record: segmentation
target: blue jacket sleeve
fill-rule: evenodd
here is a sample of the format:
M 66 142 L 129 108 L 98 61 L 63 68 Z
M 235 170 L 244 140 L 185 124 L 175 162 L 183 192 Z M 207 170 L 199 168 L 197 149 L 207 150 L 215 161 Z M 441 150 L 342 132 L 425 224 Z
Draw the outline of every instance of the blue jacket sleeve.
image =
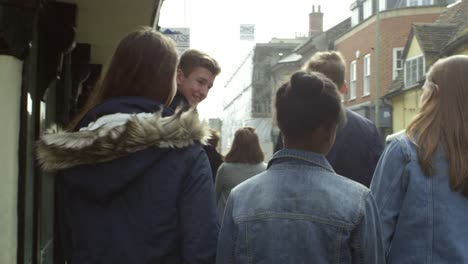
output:
M 370 191 L 367 196 L 363 200 L 362 207 L 362 216 L 354 233 L 353 244 L 353 262 L 373 264 L 377 263 L 381 264 L 385 264 L 385 255 L 382 238 L 382 229 L 378 209 L 373 196 Z
M 372 172 L 374 172 L 380 158 L 384 149 L 384 147 L 383 142 L 375 125 L 373 125 L 373 141 L 371 145 L 372 145 L 370 161 L 371 162 L 370 167 L 371 165 Z
M 183 263 L 214 263 L 215 259 L 217 239 L 219 230 L 219 225 L 217 220 L 214 189 L 210 165 L 205 152 L 201 151 L 195 158 L 193 165 L 189 170 L 189 174 L 184 181 L 183 188 L 179 204 L 179 219 L 181 226 L 182 245 L 181 246 Z
M 222 224 L 218 242 L 216 262 L 217 264 L 230 263 L 234 263 L 234 258 L 235 236 L 235 225 L 234 221 L 232 217 L 233 213 L 233 199 L 232 194 L 228 198 L 226 206 L 224 213 L 223 222 Z
M 384 246 L 386 254 L 389 252 L 393 236 L 406 191 L 407 187 L 406 166 L 408 161 L 404 154 L 402 146 L 404 143 L 402 140 L 397 138 L 392 141 L 387 147 L 381 157 L 377 165 L 370 188 L 376 200 L 382 222 L 382 229 Z

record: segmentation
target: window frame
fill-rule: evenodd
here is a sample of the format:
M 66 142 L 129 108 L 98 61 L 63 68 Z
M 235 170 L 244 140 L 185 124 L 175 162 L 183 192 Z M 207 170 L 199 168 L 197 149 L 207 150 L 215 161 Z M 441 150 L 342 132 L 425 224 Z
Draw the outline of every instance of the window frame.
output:
M 364 0 L 362 4 L 363 12 L 363 20 L 365 20 L 373 15 L 373 1 L 371 0 Z
M 404 84 L 405 88 L 409 88 L 413 87 L 418 86 L 420 80 L 424 77 L 426 73 L 425 70 L 426 66 L 425 57 L 422 55 L 418 55 L 406 59 L 404 63 Z M 409 83 L 408 76 L 410 75 L 408 74 L 413 75 L 413 73 L 409 72 L 408 65 L 408 64 L 415 63 L 415 66 L 410 65 L 412 69 L 414 66 L 415 68 L 415 74 L 414 79 L 415 80 L 411 79 L 409 80 L 414 82 Z M 422 69 L 419 68 L 420 63 L 417 61 L 422 58 Z M 418 75 L 421 74 L 421 76 Z
M 379 2 L 379 11 L 385 11 L 387 8 L 387 0 L 378 0 Z
M 423 3 L 425 0 L 406 0 L 406 5 L 407 7 L 422 6 L 434 5 L 434 0 L 428 0 L 431 2 L 427 4 L 423 4 Z M 411 2 L 413 1 L 417 1 L 417 4 L 415 5 L 411 5 Z
M 351 27 L 358 25 L 360 23 L 359 14 L 359 9 L 357 6 L 355 9 L 351 10 Z
M 371 73 L 371 54 L 369 53 L 370 54 L 366 54 L 363 59 L 363 97 L 368 96 L 371 94 L 371 83 L 370 79 Z M 367 61 L 367 66 L 366 64 Z
M 392 55 L 392 80 L 394 80 L 397 78 L 398 74 L 398 70 L 403 71 L 405 66 L 405 62 L 403 59 L 403 54 L 404 48 L 402 47 L 396 47 L 398 48 L 393 48 Z M 397 64 L 398 60 L 397 55 L 398 52 L 401 52 L 401 56 L 399 60 L 400 60 L 401 64 L 401 68 L 397 68 Z
M 350 64 L 350 93 L 349 100 L 353 100 L 356 99 L 357 77 L 357 65 L 356 60 L 353 60 Z

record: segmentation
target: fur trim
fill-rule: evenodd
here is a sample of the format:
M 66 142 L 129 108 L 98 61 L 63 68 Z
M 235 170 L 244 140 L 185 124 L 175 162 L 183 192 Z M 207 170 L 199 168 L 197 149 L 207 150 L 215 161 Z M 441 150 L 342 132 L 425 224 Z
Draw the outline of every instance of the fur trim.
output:
M 198 114 L 194 108 L 187 111 L 182 111 L 178 110 L 174 115 L 166 117 L 161 117 L 161 111 L 153 113 L 149 118 L 139 118 L 135 115 L 132 115 L 126 124 L 113 127 L 102 127 L 95 130 L 87 131 L 70 132 L 61 130 L 53 127 L 46 132 L 37 143 L 37 158 L 43 170 L 48 171 L 52 171 L 70 168 L 78 165 L 91 164 L 110 161 L 149 147 L 153 146 L 161 148 L 180 148 L 187 147 L 198 141 L 204 145 L 210 136 L 207 123 L 199 120 Z

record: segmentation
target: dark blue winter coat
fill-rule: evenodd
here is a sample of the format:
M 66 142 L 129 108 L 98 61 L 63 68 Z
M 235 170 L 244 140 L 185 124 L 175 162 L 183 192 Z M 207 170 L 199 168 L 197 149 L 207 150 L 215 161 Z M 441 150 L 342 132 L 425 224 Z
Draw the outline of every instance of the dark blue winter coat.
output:
M 219 227 L 217 223 L 214 190 L 209 162 L 200 142 L 205 140 L 208 132 L 194 111 L 181 112 L 173 114 L 172 110 L 164 108 L 159 103 L 141 97 L 122 97 L 109 100 L 91 110 L 80 124 L 81 130 L 76 132 L 57 132 L 44 135 L 38 145 L 38 158 L 44 170 L 60 170 L 62 185 L 62 229 L 67 231 L 67 254 L 72 264 L 117 263 L 214 263 Z
M 376 127 L 371 121 L 346 108 L 346 115 L 347 121 L 344 127 L 337 130 L 336 139 L 334 144 L 327 156 L 328 161 L 329 161 L 336 173 L 358 182 L 369 187 L 373 174 L 383 149 L 383 144 Z

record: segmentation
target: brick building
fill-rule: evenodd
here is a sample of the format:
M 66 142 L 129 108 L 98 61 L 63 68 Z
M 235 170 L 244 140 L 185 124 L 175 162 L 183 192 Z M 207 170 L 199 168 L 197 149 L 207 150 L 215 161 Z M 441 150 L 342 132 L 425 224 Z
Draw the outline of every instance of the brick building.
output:
M 376 32 L 377 19 L 376 12 L 376 1 L 367 0 L 354 2 L 351 6 L 352 14 L 351 21 L 351 29 L 335 41 L 335 49 L 341 52 L 346 59 L 348 91 L 344 99 L 344 105 L 375 122 L 375 100 L 386 94 L 386 89 L 392 82 L 403 68 L 401 57 L 412 24 L 416 22 L 428 23 L 434 22 L 437 18 L 446 8 L 447 1 L 406 1 L 380 0 L 379 28 L 380 32 L 379 43 L 377 43 Z M 379 127 L 384 134 L 391 133 L 391 105 L 382 100 L 379 109 Z M 375 49 L 379 44 L 379 56 Z M 377 84 L 377 73 L 379 80 Z
M 392 102 L 393 112 L 393 131 L 396 132 L 406 128 L 418 111 L 420 106 L 421 87 L 425 80 L 426 74 L 432 64 L 442 57 L 458 54 L 468 55 L 468 1 L 464 0 L 448 7 L 444 13 L 442 13 L 435 23 L 414 23 L 407 39 L 407 43 L 403 52 L 404 69 L 392 83 L 384 97 Z

